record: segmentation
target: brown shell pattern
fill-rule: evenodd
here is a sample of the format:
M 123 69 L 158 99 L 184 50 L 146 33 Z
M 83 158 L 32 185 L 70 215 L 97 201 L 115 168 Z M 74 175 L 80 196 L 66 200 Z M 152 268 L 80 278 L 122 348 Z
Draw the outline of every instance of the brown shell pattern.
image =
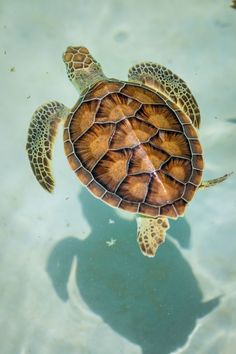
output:
M 195 192 L 201 181 L 203 170 L 203 162 L 202 151 L 195 128 L 192 125 L 190 120 L 177 106 L 162 95 L 141 85 L 111 80 L 100 82 L 90 89 L 78 102 L 69 116 L 65 125 L 64 134 L 65 151 L 71 166 L 83 184 L 97 197 L 114 207 L 118 207 L 128 211 L 142 214 L 153 217 L 163 215 L 174 218 L 183 215 L 188 202 L 193 198 Z

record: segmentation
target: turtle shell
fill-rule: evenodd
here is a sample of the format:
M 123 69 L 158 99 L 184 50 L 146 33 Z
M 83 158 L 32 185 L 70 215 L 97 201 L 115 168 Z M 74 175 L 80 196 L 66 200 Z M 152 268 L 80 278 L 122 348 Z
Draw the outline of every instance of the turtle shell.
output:
M 153 217 L 163 215 L 174 218 L 183 215 L 188 202 L 193 198 L 194 194 L 202 179 L 203 167 L 202 151 L 196 131 L 189 118 L 171 101 L 161 94 L 142 85 L 112 80 L 99 82 L 87 91 L 80 99 L 72 110 L 65 123 L 64 136 L 65 152 L 71 166 L 80 180 L 94 195 L 110 205 L 131 212 L 138 213 Z

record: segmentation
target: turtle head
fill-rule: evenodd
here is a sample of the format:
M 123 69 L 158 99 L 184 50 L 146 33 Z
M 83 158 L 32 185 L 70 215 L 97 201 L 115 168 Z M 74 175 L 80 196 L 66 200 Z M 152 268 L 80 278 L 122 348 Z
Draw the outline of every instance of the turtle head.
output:
M 100 64 L 92 57 L 87 48 L 80 46 L 71 46 L 66 49 L 63 55 L 63 61 L 65 62 L 68 76 L 70 80 L 79 91 L 84 91 L 85 89 L 99 81 L 103 80 L 106 78 L 103 72 Z

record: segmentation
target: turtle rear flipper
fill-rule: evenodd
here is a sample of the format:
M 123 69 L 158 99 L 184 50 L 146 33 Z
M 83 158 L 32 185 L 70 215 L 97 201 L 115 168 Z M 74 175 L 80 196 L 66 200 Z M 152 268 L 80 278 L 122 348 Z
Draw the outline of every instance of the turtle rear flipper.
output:
M 141 252 L 146 256 L 150 257 L 154 257 L 158 248 L 165 240 L 165 236 L 166 232 L 169 227 L 169 223 L 167 218 L 165 217 L 152 218 L 146 217 L 137 217 L 137 223 L 138 227 L 137 234 L 137 240 L 139 244 Z
M 229 173 L 217 178 L 205 181 L 202 181 L 202 182 L 198 188 L 201 189 L 203 189 L 215 186 L 215 185 L 220 183 L 224 181 L 230 176 L 234 173 L 232 172 L 230 173 Z
M 54 186 L 54 180 L 52 175 L 51 164 L 53 148 L 59 124 L 64 121 L 70 111 L 63 104 L 53 101 L 40 106 L 34 113 L 29 128 L 26 148 L 33 173 L 43 188 L 52 193 Z
M 179 108 L 183 110 L 186 115 L 190 118 L 193 124 L 198 129 L 200 125 L 200 113 L 198 105 L 193 95 L 184 80 L 180 78 L 170 70 L 163 66 L 152 62 L 142 62 L 144 63 L 137 64 L 130 68 L 128 75 L 129 81 L 141 83 L 152 88 L 161 93 L 174 102 Z

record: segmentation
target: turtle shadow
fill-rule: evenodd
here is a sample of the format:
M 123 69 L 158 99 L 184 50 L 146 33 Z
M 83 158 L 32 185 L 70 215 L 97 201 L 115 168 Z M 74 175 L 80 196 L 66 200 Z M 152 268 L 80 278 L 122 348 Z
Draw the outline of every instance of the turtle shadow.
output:
M 185 217 L 181 217 L 176 220 L 171 220 L 169 221 L 170 225 L 170 227 L 168 231 L 168 235 L 169 235 L 178 242 L 181 247 L 185 249 L 189 249 L 190 248 L 191 240 L 190 238 L 191 234 L 191 229 L 189 223 L 187 222 Z
M 79 197 L 83 207 L 84 217 L 88 220 L 91 230 L 89 237 L 82 241 L 74 237 L 65 238 L 55 246 L 49 257 L 47 265 L 47 271 L 57 294 L 64 302 L 68 300 L 67 284 L 73 258 L 77 256 L 78 264 L 76 279 L 77 285 L 83 299 L 92 311 L 102 317 L 104 321 L 115 331 L 130 341 L 141 347 L 143 354 L 168 354 L 185 344 L 195 327 L 197 319 L 210 313 L 219 303 L 219 297 L 206 302 L 202 302 L 202 294 L 190 266 L 177 247 L 169 240 L 162 246 L 154 259 L 145 258 L 140 252 L 136 240 L 136 222 L 124 220 L 118 216 L 115 210 L 98 201 L 84 189 Z M 189 245 L 190 228 L 186 220 L 174 225 L 171 232 L 176 234 L 180 233 L 189 232 L 184 238 L 184 246 Z M 114 246 L 110 247 L 105 242 L 113 238 L 117 240 Z M 110 218 L 115 223 L 109 223 Z

